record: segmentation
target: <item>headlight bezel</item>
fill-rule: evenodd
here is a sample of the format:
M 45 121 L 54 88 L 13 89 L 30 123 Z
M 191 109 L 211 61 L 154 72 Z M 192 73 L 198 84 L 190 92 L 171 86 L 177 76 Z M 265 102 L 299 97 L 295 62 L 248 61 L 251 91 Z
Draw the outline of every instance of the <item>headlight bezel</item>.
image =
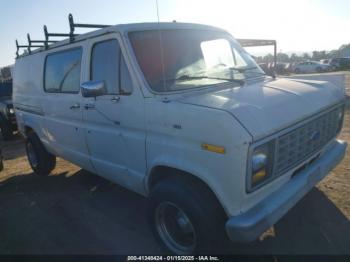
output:
M 264 140 L 250 147 L 249 151 L 248 160 L 247 174 L 246 179 L 247 179 L 246 188 L 247 192 L 250 193 L 262 187 L 271 181 L 273 178 L 274 159 L 275 155 L 275 139 L 270 139 L 268 140 Z M 254 157 L 258 155 L 266 155 L 266 164 L 262 167 L 255 169 L 253 165 Z M 263 169 L 265 169 L 266 174 L 263 178 L 256 182 L 253 182 L 253 177 Z

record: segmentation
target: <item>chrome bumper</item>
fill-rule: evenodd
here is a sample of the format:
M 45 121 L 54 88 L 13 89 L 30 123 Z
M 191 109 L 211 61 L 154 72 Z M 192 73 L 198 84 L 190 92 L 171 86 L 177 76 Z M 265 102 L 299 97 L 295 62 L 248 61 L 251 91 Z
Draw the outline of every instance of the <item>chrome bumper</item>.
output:
M 258 237 L 273 225 L 284 215 L 303 197 L 319 182 L 343 159 L 347 147 L 347 143 L 342 141 L 336 140 L 334 144 L 319 158 L 312 163 L 308 168 L 295 175 L 290 181 L 274 192 L 255 206 L 246 212 L 240 215 L 232 217 L 226 222 L 226 230 L 229 237 L 232 241 L 239 242 L 248 242 L 256 240 Z

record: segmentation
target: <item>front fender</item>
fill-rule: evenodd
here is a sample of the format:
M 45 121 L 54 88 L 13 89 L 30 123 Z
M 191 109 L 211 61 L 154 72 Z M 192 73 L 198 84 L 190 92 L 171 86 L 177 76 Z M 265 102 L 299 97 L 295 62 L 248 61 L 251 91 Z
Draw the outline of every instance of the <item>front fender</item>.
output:
M 208 171 L 204 167 L 196 165 L 194 163 L 182 158 L 176 158 L 169 156 L 171 155 L 166 156 L 162 155 L 154 160 L 149 169 L 146 176 L 145 181 L 145 187 L 148 194 L 150 189 L 149 188 L 152 172 L 155 168 L 160 167 L 165 167 L 173 169 L 179 170 L 192 175 L 200 180 L 206 184 L 211 190 L 215 195 L 227 213 L 229 211 L 226 209 L 224 204 L 225 202 L 222 196 L 219 192 L 219 186 L 212 186 L 216 183 L 213 181 L 211 181 Z
M 166 103 L 152 101 L 147 106 L 147 132 L 146 145 L 148 174 L 145 180 L 148 183 L 151 171 L 154 167 L 163 166 L 177 169 L 193 175 L 205 183 L 214 193 L 228 215 L 232 216 L 240 213 L 240 203 L 245 187 L 246 165 L 248 148 L 251 141 L 251 137 L 241 125 L 229 114 L 225 111 L 197 106 L 177 103 L 176 102 Z M 223 154 L 207 151 L 202 148 L 203 143 L 225 147 L 225 153 Z

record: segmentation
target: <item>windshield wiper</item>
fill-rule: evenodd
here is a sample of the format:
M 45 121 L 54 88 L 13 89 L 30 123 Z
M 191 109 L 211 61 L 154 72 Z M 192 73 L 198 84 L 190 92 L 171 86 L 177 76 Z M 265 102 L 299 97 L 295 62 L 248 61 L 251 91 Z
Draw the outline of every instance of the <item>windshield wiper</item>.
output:
M 241 67 L 243 68 L 232 67 L 228 68 L 231 70 L 235 70 L 241 73 L 245 72 L 246 71 L 257 69 L 259 68 L 255 66 L 251 67 Z
M 237 79 L 225 78 L 211 77 L 207 77 L 208 79 L 221 80 L 227 81 L 235 83 L 237 83 L 241 86 L 242 86 L 246 83 L 245 82 L 244 80 Z
M 206 79 L 221 80 L 230 82 L 237 83 L 242 86 L 245 84 L 244 80 L 235 79 L 227 78 L 212 77 L 206 76 L 197 76 L 183 75 L 175 79 L 168 79 L 165 81 L 182 81 L 200 79 Z
M 255 66 L 253 67 L 239 68 L 231 67 L 230 70 L 236 70 L 241 73 L 243 73 L 250 70 L 258 69 L 259 68 Z M 275 79 L 277 77 L 272 73 L 271 75 L 264 72 L 265 73 L 261 72 L 255 72 L 255 76 L 270 76 Z

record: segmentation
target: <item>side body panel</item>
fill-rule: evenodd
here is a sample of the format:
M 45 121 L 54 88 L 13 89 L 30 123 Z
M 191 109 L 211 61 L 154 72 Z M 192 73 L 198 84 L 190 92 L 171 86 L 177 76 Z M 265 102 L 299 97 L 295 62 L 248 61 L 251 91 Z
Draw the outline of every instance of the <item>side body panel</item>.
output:
M 44 65 L 44 53 L 39 53 L 31 56 L 25 57 L 17 60 L 14 68 L 13 85 L 13 101 L 16 112 L 17 123 L 20 132 L 25 136 L 25 127 L 29 127 L 35 131 L 43 142 L 48 146 L 48 141 L 44 123 L 44 113 L 41 96 L 43 95 L 42 84 Z
M 34 54 L 17 60 L 14 72 L 14 105 L 16 109 L 17 120 L 20 131 L 25 134 L 24 128 L 28 127 L 34 130 L 49 151 L 54 154 L 62 157 L 90 171 L 95 172 L 91 163 L 84 136 L 85 132 L 85 127 L 82 118 L 82 112 L 80 107 L 71 107 L 80 104 L 81 94 L 55 93 L 48 93 L 44 91 L 44 83 L 45 61 L 47 55 L 78 47 L 83 48 L 81 67 L 84 68 L 84 50 L 83 43 L 77 43 L 67 47 L 62 47 L 51 51 Z M 80 79 L 84 76 L 81 71 Z

